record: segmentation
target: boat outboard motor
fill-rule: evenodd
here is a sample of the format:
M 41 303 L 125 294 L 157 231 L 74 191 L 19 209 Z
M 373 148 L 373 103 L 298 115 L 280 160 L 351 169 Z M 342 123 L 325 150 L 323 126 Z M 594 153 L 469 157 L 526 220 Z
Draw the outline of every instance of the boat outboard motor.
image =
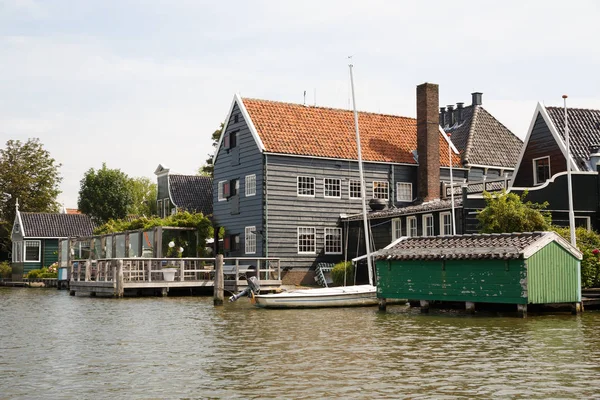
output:
M 234 302 L 240 298 L 241 297 L 246 295 L 250 297 L 252 293 L 253 294 L 259 294 L 260 290 L 260 285 L 258 280 L 255 276 L 250 276 L 247 280 L 247 282 L 248 286 L 242 291 L 237 294 L 235 294 L 229 298 L 229 302 Z

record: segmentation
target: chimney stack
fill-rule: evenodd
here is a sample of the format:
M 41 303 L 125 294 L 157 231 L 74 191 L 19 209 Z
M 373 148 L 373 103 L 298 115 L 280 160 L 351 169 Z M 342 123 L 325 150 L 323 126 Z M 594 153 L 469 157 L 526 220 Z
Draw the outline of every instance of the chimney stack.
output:
M 463 120 L 463 111 L 464 103 L 462 102 L 457 102 L 457 106 L 456 115 L 457 113 L 456 122 L 459 124 L 461 124 Z
M 448 113 L 447 118 L 449 127 L 453 126 L 455 124 L 455 120 L 454 105 L 448 105 L 447 107 Z
M 440 107 L 439 121 L 439 125 L 442 127 L 446 126 L 445 125 L 445 111 L 446 111 L 445 107 Z
M 484 93 L 478 92 L 474 92 L 470 95 L 472 95 L 472 105 L 474 106 L 478 105 L 482 105 L 482 94 Z
M 418 164 L 418 198 L 423 201 L 427 201 L 440 198 L 440 158 L 439 137 L 440 133 L 439 128 L 438 108 L 439 102 L 439 85 L 430 83 L 424 83 L 417 86 L 417 140 Z M 452 110 L 449 109 L 450 116 Z

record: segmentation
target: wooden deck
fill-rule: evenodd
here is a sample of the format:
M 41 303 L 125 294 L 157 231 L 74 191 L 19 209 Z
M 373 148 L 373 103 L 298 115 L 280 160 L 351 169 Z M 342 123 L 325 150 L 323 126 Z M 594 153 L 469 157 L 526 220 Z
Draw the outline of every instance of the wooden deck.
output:
M 211 294 L 214 287 L 214 258 L 190 258 L 178 259 L 156 258 L 124 258 L 120 259 L 87 260 L 73 261 L 71 267 L 69 285 L 71 295 L 109 296 L 114 297 L 149 295 L 167 295 L 171 289 L 207 289 Z M 224 273 L 224 289 L 230 293 L 236 293 L 247 287 L 246 274 L 253 273 L 259 279 L 261 290 L 267 292 L 277 290 L 281 285 L 281 273 L 279 259 L 269 258 L 225 258 Z M 175 274 L 172 280 L 167 279 L 164 268 L 175 268 Z

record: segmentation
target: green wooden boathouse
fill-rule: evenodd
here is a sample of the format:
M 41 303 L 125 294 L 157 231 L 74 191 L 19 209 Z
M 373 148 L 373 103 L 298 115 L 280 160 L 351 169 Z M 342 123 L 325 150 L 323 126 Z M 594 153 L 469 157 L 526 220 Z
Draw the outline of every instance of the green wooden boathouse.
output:
M 474 311 L 476 303 L 497 303 L 516 304 L 521 315 L 526 315 L 528 304 L 571 303 L 575 310 L 580 310 L 581 296 L 580 265 L 582 253 L 555 232 L 533 232 L 529 233 L 459 235 L 443 237 L 423 237 L 401 238 L 375 254 L 377 277 L 377 294 L 380 299 L 381 308 L 385 308 L 386 299 L 406 299 L 420 301 L 422 311 L 426 312 L 431 301 L 465 302 L 468 311 Z

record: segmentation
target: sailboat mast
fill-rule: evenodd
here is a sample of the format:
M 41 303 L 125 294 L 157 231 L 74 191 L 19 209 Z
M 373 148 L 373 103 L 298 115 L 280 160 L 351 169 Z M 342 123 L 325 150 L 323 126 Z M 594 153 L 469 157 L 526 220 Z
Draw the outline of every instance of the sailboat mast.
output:
M 365 240 L 367 260 L 368 269 L 369 283 L 373 286 L 373 272 L 370 247 L 370 238 L 368 226 L 366 203 L 366 187 L 364 177 L 362 161 L 361 145 L 358 121 L 358 115 L 356 106 L 353 76 L 353 65 L 349 64 L 351 87 L 352 98 L 356 139 L 358 159 L 359 172 L 361 187 L 362 209 L 364 229 L 365 231 Z

